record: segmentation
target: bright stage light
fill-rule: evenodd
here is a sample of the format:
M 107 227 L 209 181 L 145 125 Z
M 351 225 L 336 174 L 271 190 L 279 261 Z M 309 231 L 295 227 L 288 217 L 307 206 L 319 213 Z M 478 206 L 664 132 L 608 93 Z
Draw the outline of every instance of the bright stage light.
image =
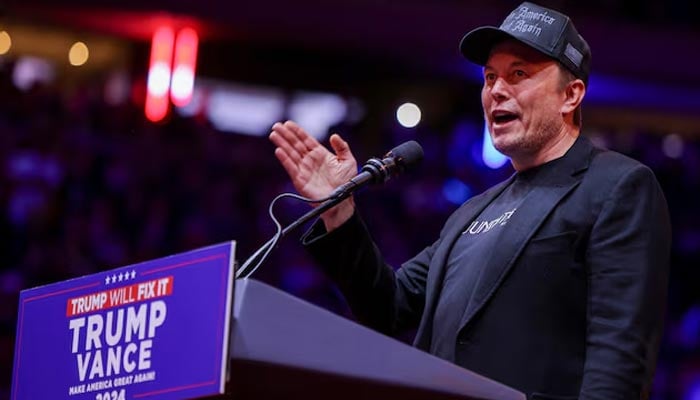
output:
M 174 59 L 172 80 L 170 90 L 171 100 L 175 106 L 182 107 L 188 104 L 192 98 L 194 84 L 196 63 L 198 48 L 198 35 L 192 28 L 184 28 L 178 33 L 175 45 L 175 55 Z
M 172 28 L 168 26 L 161 26 L 155 32 L 152 39 L 149 71 L 147 81 L 147 94 L 145 106 L 145 112 L 146 116 L 150 121 L 155 122 L 162 120 L 167 114 L 169 105 L 168 102 L 168 88 L 170 87 L 171 69 L 171 63 L 173 54 L 174 38 L 174 32 Z
M 70 48 L 68 56 L 70 64 L 74 66 L 79 66 L 84 65 L 88 61 L 89 57 L 89 50 L 86 44 L 82 42 L 76 42 Z
M 12 41 L 10 36 L 8 32 L 4 31 L 0 31 L 0 55 L 2 55 L 8 53 L 11 48 L 12 45 Z
M 397 109 L 396 113 L 396 117 L 399 123 L 403 126 L 407 128 L 412 128 L 418 125 L 421 119 L 421 111 L 419 107 L 415 104 L 411 103 L 404 103 Z

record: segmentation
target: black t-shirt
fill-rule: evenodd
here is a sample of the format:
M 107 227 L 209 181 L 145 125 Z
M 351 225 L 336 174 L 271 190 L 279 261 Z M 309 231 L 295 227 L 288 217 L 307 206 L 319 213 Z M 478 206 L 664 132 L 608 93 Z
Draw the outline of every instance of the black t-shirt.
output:
M 500 232 L 509 228 L 508 221 L 514 215 L 532 187 L 543 180 L 556 166 L 558 159 L 534 168 L 518 173 L 510 185 L 483 210 L 481 214 L 470 223 L 455 243 L 448 257 L 444 281 L 434 316 L 431 345 L 431 353 L 447 360 L 453 360 L 457 337 L 462 317 L 491 253 L 498 251 L 498 247 L 506 244 L 498 243 Z

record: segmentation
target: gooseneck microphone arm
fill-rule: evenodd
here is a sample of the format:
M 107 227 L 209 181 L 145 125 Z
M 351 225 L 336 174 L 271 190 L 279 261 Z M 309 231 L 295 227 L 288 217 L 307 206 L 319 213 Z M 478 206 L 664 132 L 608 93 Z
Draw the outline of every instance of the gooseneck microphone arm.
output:
M 384 183 L 391 177 L 412 168 L 421 162 L 423 157 L 423 151 L 420 145 L 414 141 L 409 141 L 398 146 L 385 155 L 383 159 L 373 158 L 369 159 L 361 169 L 361 172 L 344 184 L 335 189 L 331 194 L 316 207 L 310 210 L 286 227 L 278 231 L 276 235 L 262 246 L 252 255 L 246 261 L 236 272 L 235 279 L 248 277 L 260 266 L 278 240 L 286 235 L 292 230 L 314 218 L 348 198 L 352 193 L 369 184 Z M 281 197 L 279 196 L 271 203 L 270 210 L 274 201 Z M 249 266 L 256 261 L 255 267 Z M 298 198 L 301 196 L 292 196 Z

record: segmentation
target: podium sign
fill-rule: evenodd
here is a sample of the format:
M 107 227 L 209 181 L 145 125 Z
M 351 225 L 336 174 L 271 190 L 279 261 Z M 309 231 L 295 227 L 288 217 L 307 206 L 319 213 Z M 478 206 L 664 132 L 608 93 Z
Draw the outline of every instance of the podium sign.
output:
M 197 250 L 53 284 L 22 291 L 20 297 L 11 399 L 125 400 L 130 399 L 184 399 L 224 393 L 228 355 L 235 242 L 228 242 Z

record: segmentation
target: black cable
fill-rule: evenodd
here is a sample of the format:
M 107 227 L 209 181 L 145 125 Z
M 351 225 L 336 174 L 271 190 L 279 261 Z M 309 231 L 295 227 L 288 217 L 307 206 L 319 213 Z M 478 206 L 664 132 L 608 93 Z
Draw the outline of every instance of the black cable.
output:
M 274 206 L 279 199 L 286 198 L 291 198 L 312 204 L 318 203 L 322 203 L 337 197 L 337 195 L 331 196 L 321 199 L 311 199 L 292 193 L 282 193 L 274 198 L 271 202 L 268 208 L 268 213 L 277 229 L 273 237 L 269 240 L 247 259 L 243 265 L 235 272 L 235 279 L 246 278 L 253 274 L 262 264 L 276 245 L 279 240 L 288 230 L 283 228 L 274 214 Z M 249 267 L 255 260 L 259 260 L 253 267 Z

